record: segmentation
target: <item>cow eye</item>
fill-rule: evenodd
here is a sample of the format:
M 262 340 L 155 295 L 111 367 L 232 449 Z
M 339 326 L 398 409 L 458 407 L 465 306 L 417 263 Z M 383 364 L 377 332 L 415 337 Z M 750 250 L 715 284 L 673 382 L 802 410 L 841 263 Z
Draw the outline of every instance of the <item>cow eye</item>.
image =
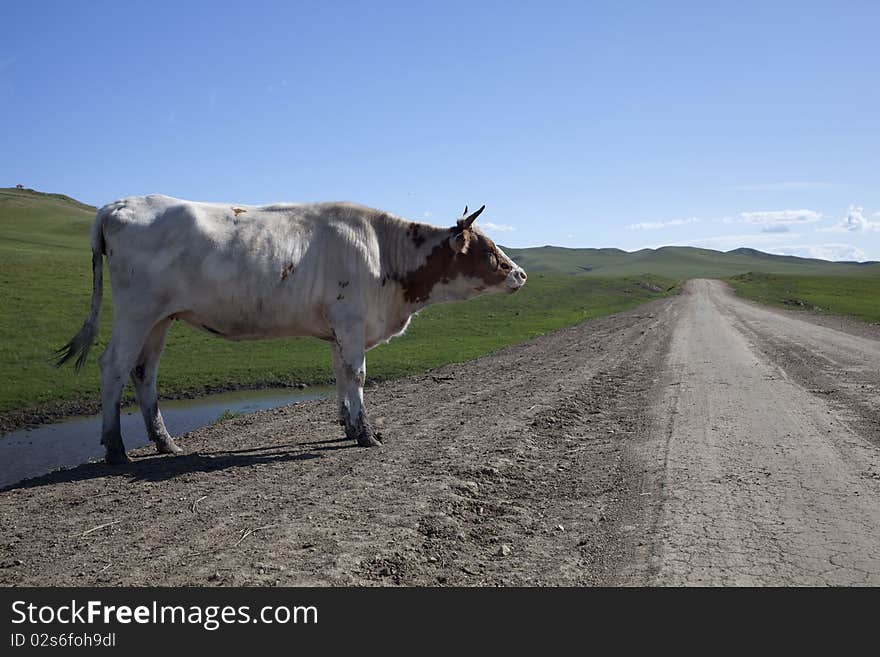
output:
M 510 265 L 504 262 L 503 261 L 500 265 L 501 269 L 505 270 L 509 270 L 510 269 Z

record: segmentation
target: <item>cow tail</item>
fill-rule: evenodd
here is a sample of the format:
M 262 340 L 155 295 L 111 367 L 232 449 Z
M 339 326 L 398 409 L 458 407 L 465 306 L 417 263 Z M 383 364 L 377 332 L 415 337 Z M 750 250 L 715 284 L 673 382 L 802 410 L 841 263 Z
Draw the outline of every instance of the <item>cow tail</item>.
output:
M 75 371 L 79 371 L 84 364 L 89 351 L 96 339 L 99 327 L 99 318 L 103 292 L 103 255 L 105 251 L 105 246 L 103 232 L 103 214 L 99 211 L 93 224 L 91 240 L 92 250 L 92 261 L 93 287 L 89 314 L 78 333 L 65 345 L 55 352 L 56 367 L 60 367 L 76 356 Z

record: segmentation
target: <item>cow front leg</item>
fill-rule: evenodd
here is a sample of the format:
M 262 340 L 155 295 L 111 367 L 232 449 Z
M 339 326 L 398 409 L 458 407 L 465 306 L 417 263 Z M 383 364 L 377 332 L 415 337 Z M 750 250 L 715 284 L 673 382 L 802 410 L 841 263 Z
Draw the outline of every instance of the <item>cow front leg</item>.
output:
M 336 383 L 337 412 L 339 425 L 347 427 L 349 420 L 349 414 L 346 399 L 347 394 L 346 375 L 341 350 L 337 342 L 331 342 L 332 365 Z
M 373 427 L 368 419 L 364 403 L 363 394 L 366 372 L 363 326 L 356 325 L 342 330 L 337 329 L 334 347 L 334 370 L 338 358 L 339 363 L 337 375 L 337 390 L 343 392 L 339 402 L 340 422 L 345 426 L 346 436 L 364 447 L 382 446 L 381 436 Z M 344 382 L 340 385 L 340 378 Z
M 131 372 L 131 376 L 136 398 L 141 410 L 149 438 L 154 442 L 158 453 L 180 454 L 184 451 L 178 447 L 168 432 L 158 406 L 157 379 L 158 367 L 166 336 L 171 324 L 171 319 L 164 319 L 155 326 L 147 337 L 136 364 Z

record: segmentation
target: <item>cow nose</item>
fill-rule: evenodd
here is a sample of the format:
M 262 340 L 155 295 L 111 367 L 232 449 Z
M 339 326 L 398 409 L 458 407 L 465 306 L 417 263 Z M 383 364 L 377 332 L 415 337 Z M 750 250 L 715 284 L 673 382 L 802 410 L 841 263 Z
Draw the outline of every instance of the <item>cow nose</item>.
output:
M 521 269 L 516 272 L 516 276 L 520 281 L 524 283 L 527 278 L 527 274 Z

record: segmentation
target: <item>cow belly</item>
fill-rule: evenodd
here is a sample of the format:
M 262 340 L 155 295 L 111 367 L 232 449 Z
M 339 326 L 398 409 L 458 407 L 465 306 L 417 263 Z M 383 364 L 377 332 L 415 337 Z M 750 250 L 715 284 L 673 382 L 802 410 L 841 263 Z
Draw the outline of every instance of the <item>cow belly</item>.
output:
M 307 312 L 293 317 L 287 316 L 282 320 L 265 314 L 251 313 L 243 309 L 236 312 L 222 311 L 212 312 L 184 311 L 173 313 L 171 317 L 188 323 L 195 327 L 229 340 L 253 340 L 300 336 L 309 336 L 325 339 L 330 337 L 329 330 Z
M 368 323 L 366 330 L 366 348 L 370 349 L 386 342 L 393 338 L 403 334 L 406 330 L 410 322 L 411 317 L 408 315 L 398 317 L 388 317 L 381 321 L 377 320 Z

